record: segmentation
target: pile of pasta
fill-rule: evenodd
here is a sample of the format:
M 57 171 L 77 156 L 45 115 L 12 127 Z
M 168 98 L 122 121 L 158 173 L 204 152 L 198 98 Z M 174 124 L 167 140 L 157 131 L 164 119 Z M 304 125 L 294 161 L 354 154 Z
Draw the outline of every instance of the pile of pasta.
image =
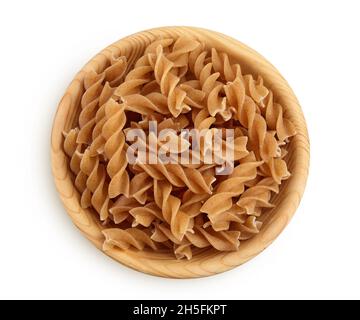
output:
M 112 57 L 100 72 L 87 72 L 83 82 L 84 92 L 81 99 L 81 111 L 72 129 L 64 134 L 64 147 L 74 179 L 74 183 L 81 197 L 81 207 L 91 209 L 103 225 L 104 250 L 116 248 L 123 250 L 145 250 L 172 253 L 177 259 L 190 258 L 204 250 L 235 251 L 239 249 L 240 243 L 249 239 L 258 233 L 262 225 L 262 215 L 273 206 L 271 200 L 282 182 L 290 176 L 285 159 L 290 137 L 295 136 L 295 126 L 285 117 L 283 107 L 274 100 L 273 93 L 265 86 L 262 77 L 242 73 L 241 66 L 228 55 L 191 38 L 180 37 L 176 39 L 159 39 L 149 44 L 136 61 L 128 62 L 125 56 Z M 126 139 L 127 129 L 138 128 L 149 130 L 149 121 L 157 121 L 159 129 L 170 128 L 178 132 L 184 129 L 234 128 L 234 169 L 230 175 L 217 175 L 214 166 L 201 162 L 195 165 L 178 163 L 164 164 L 129 163 L 126 152 L 129 145 Z

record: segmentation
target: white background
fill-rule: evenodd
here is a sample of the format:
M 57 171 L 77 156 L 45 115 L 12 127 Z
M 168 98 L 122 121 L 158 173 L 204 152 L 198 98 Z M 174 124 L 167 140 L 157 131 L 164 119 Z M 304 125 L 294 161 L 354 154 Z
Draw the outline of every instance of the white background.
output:
M 360 298 L 360 177 L 359 173 L 360 83 L 359 1 L 177 1 L 64 1 L 1 1 L 0 8 L 0 115 L 1 119 L 0 196 L 0 298 L 40 298 L 161 299 L 344 298 Z M 50 132 L 57 105 L 74 74 L 94 55 L 106 46 L 127 35 L 149 28 L 167 25 L 186 25 L 204 27 L 225 33 L 247 44 L 262 54 L 277 67 L 293 88 L 299 99 L 307 120 L 312 145 L 310 177 L 303 200 L 292 222 L 270 248 L 244 266 L 220 275 L 198 280 L 168 280 L 145 275 L 131 270 L 113 261 L 94 248 L 75 228 L 64 210 L 53 185 L 50 166 Z

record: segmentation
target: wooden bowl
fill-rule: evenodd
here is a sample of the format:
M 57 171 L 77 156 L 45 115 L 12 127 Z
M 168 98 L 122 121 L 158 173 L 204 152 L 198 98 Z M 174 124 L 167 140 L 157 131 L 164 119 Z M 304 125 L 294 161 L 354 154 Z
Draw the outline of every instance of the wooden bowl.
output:
M 82 209 L 80 205 L 80 196 L 74 186 L 68 165 L 68 161 L 63 151 L 63 131 L 68 131 L 73 125 L 79 114 L 80 106 L 80 99 L 83 93 L 83 82 L 85 74 L 90 70 L 101 71 L 104 67 L 107 60 L 112 56 L 125 55 L 130 63 L 135 61 L 142 53 L 145 47 L 151 42 L 160 37 L 177 37 L 184 34 L 194 37 L 219 50 L 226 52 L 240 63 L 244 72 L 262 76 L 268 88 L 272 90 L 275 98 L 284 108 L 288 118 L 295 124 L 298 133 L 291 141 L 287 160 L 289 169 L 292 174 L 291 178 L 282 184 L 280 192 L 273 200 L 275 208 L 269 211 L 259 234 L 249 240 L 242 242 L 238 252 L 220 252 L 213 249 L 209 249 L 194 256 L 190 261 L 182 260 L 176 260 L 173 255 L 153 252 L 123 251 L 115 248 L 105 253 L 112 258 L 136 270 L 156 276 L 176 278 L 192 278 L 208 276 L 226 271 L 242 264 L 257 255 L 273 242 L 289 222 L 298 206 L 304 190 L 308 174 L 309 160 L 309 142 L 306 124 L 301 108 L 296 97 L 286 81 L 274 67 L 259 54 L 245 45 L 225 35 L 212 31 L 190 27 L 165 27 L 141 32 L 123 39 L 106 48 L 92 59 L 76 76 L 68 88 L 60 103 L 54 120 L 51 143 L 52 167 L 57 189 L 67 211 L 74 223 L 87 238 L 97 247 L 101 250 L 104 238 L 101 232 L 102 227 L 93 211 Z

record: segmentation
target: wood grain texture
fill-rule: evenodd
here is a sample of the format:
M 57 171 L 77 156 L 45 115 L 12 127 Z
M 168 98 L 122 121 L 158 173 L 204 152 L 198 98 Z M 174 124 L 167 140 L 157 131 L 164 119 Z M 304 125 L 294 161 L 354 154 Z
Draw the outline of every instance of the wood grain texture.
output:
M 62 147 L 63 141 L 62 132 L 72 128 L 80 110 L 80 99 L 83 93 L 83 82 L 85 74 L 90 70 L 101 71 L 110 57 L 125 55 L 131 64 L 135 62 L 149 43 L 160 37 L 177 37 L 184 34 L 205 42 L 207 46 L 226 52 L 241 64 L 243 72 L 262 75 L 266 86 L 273 91 L 275 99 L 284 107 L 287 116 L 295 125 L 298 133 L 291 141 L 289 150 L 288 163 L 289 170 L 292 174 L 291 178 L 281 185 L 280 193 L 274 198 L 275 208 L 268 212 L 262 228 L 259 234 L 249 240 L 242 242 L 238 252 L 220 252 L 213 249 L 206 249 L 189 260 L 176 260 L 172 254 L 168 254 L 153 252 L 140 252 L 133 250 L 124 251 L 115 248 L 105 253 L 109 256 L 127 266 L 142 272 L 162 277 L 181 278 L 191 278 L 208 276 L 229 270 L 244 263 L 258 254 L 268 247 L 287 225 L 295 212 L 303 194 L 308 174 L 309 162 L 309 140 L 305 120 L 300 106 L 296 97 L 286 81 L 275 68 L 259 54 L 245 45 L 225 35 L 203 29 L 188 27 L 165 27 L 141 32 L 123 39 L 110 46 L 94 57 L 76 76 L 68 88 L 59 105 L 54 121 L 51 142 L 52 167 L 56 186 L 66 210 L 75 224 L 88 239 L 101 250 L 104 238 L 101 232 L 102 226 L 92 211 L 82 209 L 80 205 L 80 196 L 74 186 L 67 159 Z

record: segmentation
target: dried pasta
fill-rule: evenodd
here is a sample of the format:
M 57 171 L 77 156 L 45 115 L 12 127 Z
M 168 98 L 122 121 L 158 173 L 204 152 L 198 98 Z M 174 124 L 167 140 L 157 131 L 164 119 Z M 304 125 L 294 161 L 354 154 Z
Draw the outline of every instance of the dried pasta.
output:
M 80 112 L 71 129 L 64 133 L 63 148 L 68 160 L 74 183 L 80 195 L 81 206 L 92 211 L 103 225 L 104 250 L 146 250 L 170 253 L 179 259 L 190 259 L 203 250 L 238 251 L 242 242 L 248 240 L 260 232 L 265 212 L 274 207 L 273 196 L 280 192 L 281 183 L 290 177 L 286 161 L 287 148 L 296 131 L 294 126 L 260 75 L 243 74 L 240 63 L 226 53 L 206 46 L 197 39 L 182 36 L 176 39 L 162 38 L 152 42 L 136 57 L 110 57 L 101 70 L 88 72 L 83 79 L 83 92 L 80 102 Z M 213 164 L 207 162 L 206 157 L 214 142 L 204 135 L 198 140 L 202 151 L 196 155 L 192 142 L 186 142 L 181 133 L 184 129 L 201 131 L 206 129 L 211 138 L 217 133 L 232 129 L 235 134 L 231 145 L 224 139 L 220 140 L 220 160 L 226 165 L 225 150 L 231 149 L 233 156 L 232 172 L 220 175 Z M 127 152 L 133 148 L 126 135 L 133 129 L 138 129 L 148 134 L 142 139 L 137 139 L 136 143 L 146 148 L 147 153 L 155 150 L 169 157 L 187 154 L 197 163 L 168 162 L 160 160 L 156 163 L 131 162 Z M 150 147 L 153 136 L 150 125 L 155 120 L 159 130 L 172 130 L 166 137 Z M 178 151 L 169 155 L 163 146 L 178 147 Z

